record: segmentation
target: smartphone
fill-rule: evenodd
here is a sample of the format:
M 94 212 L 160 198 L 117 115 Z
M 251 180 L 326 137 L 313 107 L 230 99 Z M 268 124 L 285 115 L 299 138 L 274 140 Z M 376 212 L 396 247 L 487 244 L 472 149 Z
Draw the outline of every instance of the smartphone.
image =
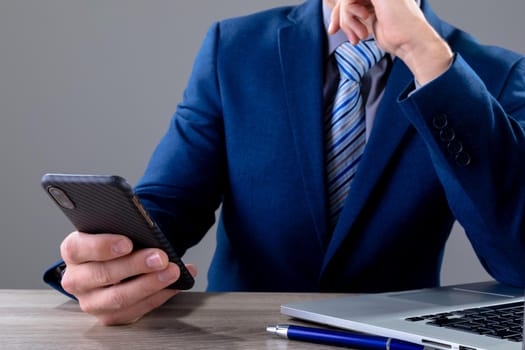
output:
M 194 284 L 194 279 L 165 236 L 140 203 L 139 198 L 134 195 L 132 188 L 124 178 L 114 175 L 49 174 L 45 174 L 41 180 L 42 186 L 78 231 L 92 234 L 105 233 L 113 233 L 126 235 L 133 243 L 135 250 L 143 248 L 159 248 L 166 252 L 170 260 L 179 266 L 181 273 L 179 280 L 172 284 L 169 288 L 184 290 L 190 289 Z

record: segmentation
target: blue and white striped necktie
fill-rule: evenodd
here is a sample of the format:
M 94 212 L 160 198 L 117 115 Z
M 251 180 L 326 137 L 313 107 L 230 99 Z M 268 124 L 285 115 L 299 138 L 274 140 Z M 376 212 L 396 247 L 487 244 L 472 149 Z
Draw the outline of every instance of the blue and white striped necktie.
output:
M 374 40 L 366 40 L 354 46 L 348 42 L 341 44 L 334 52 L 340 75 L 340 79 L 333 103 L 329 105 L 325 114 L 325 126 L 326 168 L 327 175 L 330 222 L 332 229 L 337 221 L 350 187 L 350 183 L 354 177 L 365 146 L 366 139 L 365 130 L 365 119 L 364 106 L 360 92 L 360 81 L 364 74 L 382 58 L 385 53 L 376 44 Z

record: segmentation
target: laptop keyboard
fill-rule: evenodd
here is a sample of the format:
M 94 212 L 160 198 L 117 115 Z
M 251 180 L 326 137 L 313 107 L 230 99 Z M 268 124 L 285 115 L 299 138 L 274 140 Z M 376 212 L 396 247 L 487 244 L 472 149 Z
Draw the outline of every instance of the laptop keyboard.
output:
M 405 318 L 407 321 L 416 322 L 424 321 L 427 324 L 438 327 L 442 327 L 509 340 L 515 342 L 521 342 L 523 338 L 523 329 L 524 301 L 478 308 L 472 308 L 449 312 Z

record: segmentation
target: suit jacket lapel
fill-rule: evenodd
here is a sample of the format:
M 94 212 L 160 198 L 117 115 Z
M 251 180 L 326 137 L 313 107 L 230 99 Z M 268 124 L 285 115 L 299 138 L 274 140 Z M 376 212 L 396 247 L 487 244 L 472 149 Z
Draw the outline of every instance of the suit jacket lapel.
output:
M 397 98 L 407 87 L 413 79 L 413 75 L 402 61 L 396 59 L 389 77 L 384 94 L 376 115 L 373 128 L 358 169 L 336 227 L 326 253 L 323 270 L 333 256 L 347 235 L 351 233 L 351 229 L 390 160 L 408 129 L 410 123 L 402 114 L 397 103 Z
M 322 20 L 322 12 L 321 1 L 311 0 L 293 10 L 289 17 L 290 25 L 281 28 L 278 34 L 279 51 L 284 82 L 285 93 L 288 106 L 289 121 L 302 174 L 305 191 L 321 247 L 325 246 L 327 223 L 324 164 L 323 129 L 322 125 L 323 105 L 322 97 L 325 47 L 324 26 Z
M 406 65 L 399 59 L 395 59 L 385 90 L 384 95 L 377 112 L 372 131 L 356 175 L 354 179 L 339 220 L 327 249 L 322 269 L 323 272 L 328 264 L 343 242 L 347 235 L 351 233 L 351 229 L 390 160 L 410 126 L 409 121 L 402 114 L 397 101 L 400 94 L 407 89 L 408 85 L 413 82 L 414 77 Z M 422 0 L 421 6 L 429 23 L 441 34 L 441 22 L 432 11 L 426 0 Z

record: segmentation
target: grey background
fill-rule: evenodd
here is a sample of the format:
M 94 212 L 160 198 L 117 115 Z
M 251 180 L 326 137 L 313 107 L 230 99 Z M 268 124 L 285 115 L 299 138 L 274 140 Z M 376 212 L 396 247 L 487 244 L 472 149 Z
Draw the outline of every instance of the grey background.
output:
M 58 258 L 58 244 L 72 228 L 40 188 L 39 179 L 44 172 L 116 173 L 125 176 L 134 184 L 139 178 L 154 147 L 165 129 L 185 86 L 195 54 L 207 29 L 212 21 L 270 7 L 299 2 L 288 0 L 192 0 L 0 0 L 0 213 L 1 233 L 0 256 L 0 288 L 42 288 L 41 275 L 44 268 Z M 523 36 L 525 25 L 521 17 L 525 10 L 525 2 L 476 0 L 433 0 L 432 4 L 437 13 L 451 22 L 471 32 L 484 42 L 496 44 L 524 53 Z M 490 279 L 478 263 L 460 227 L 456 227 L 447 248 L 443 270 L 443 284 Z M 200 269 L 196 290 L 205 289 L 207 268 L 213 249 L 215 237 L 213 233 L 208 235 L 199 247 L 191 250 L 184 260 L 196 263 Z

